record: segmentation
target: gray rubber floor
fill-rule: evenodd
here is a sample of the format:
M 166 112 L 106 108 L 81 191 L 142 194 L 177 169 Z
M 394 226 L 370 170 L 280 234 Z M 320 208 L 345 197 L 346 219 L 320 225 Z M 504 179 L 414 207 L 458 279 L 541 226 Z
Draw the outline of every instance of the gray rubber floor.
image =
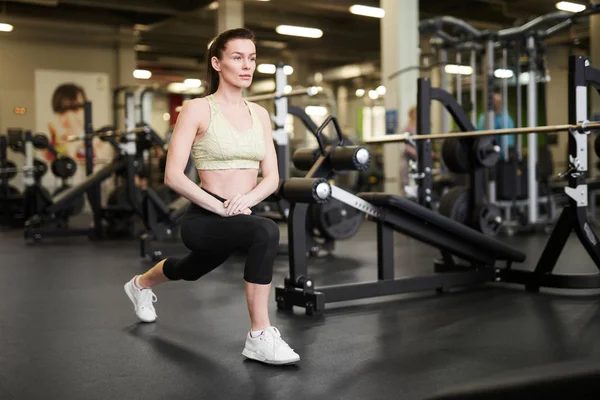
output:
M 132 275 L 146 270 L 151 264 L 140 259 L 135 241 L 90 242 L 85 238 L 51 239 L 34 246 L 25 245 L 21 231 L 1 231 L 0 237 L 0 400 L 62 399 L 345 399 L 423 399 L 450 385 L 471 382 L 500 373 L 562 361 L 600 359 L 600 343 L 596 343 L 600 326 L 600 297 L 589 291 L 572 296 L 559 291 L 530 294 L 517 285 L 495 285 L 442 294 L 424 293 L 348 302 L 329 305 L 323 317 L 308 317 L 301 308 L 292 313 L 277 311 L 273 293 L 270 304 L 272 322 L 303 359 L 294 367 L 273 367 L 245 360 L 241 353 L 249 323 L 242 282 L 243 261 L 235 258 L 197 282 L 168 283 L 156 288 L 158 320 L 155 324 L 139 324 L 122 286 Z M 376 245 L 374 224 L 366 222 L 354 239 L 339 243 L 333 256 L 311 261 L 310 271 L 317 285 L 355 282 L 376 279 Z M 395 238 L 398 277 L 430 273 L 438 251 L 399 234 Z M 561 256 L 559 271 L 593 272 L 598 271 L 574 236 Z M 542 235 L 501 239 L 528 253 L 528 261 L 517 268 L 532 269 L 548 237 Z M 279 287 L 287 273 L 287 258 L 280 257 L 275 266 L 274 284 Z

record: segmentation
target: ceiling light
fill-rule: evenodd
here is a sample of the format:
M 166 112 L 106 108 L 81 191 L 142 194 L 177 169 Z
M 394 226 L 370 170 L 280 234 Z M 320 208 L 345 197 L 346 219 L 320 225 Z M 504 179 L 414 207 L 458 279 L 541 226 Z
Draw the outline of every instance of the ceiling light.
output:
M 303 37 L 310 38 L 319 38 L 323 36 L 322 30 L 314 28 L 302 27 L 286 25 L 280 25 L 276 27 L 276 32 L 282 35 L 286 35 Z
M 555 5 L 558 10 L 575 13 L 580 12 L 586 9 L 586 6 L 581 4 L 564 1 L 562 1 L 555 4 Z
M 174 93 L 181 93 L 185 92 L 188 88 L 184 83 L 180 82 L 173 82 L 168 85 L 167 88 L 168 91 Z
M 276 71 L 276 66 L 273 64 L 259 64 L 257 67 L 257 72 L 265 74 L 274 74 Z
M 169 121 L 171 117 L 169 113 L 164 113 L 163 116 L 163 120 L 165 121 Z
M 152 75 L 151 71 L 147 70 L 139 69 L 137 69 L 133 71 L 133 74 L 134 78 L 139 79 L 150 79 Z
M 0 23 L 0 32 L 11 32 L 13 29 L 13 25 L 5 23 Z
M 292 86 L 290 85 L 286 85 L 284 88 L 284 94 L 287 94 L 291 92 L 292 90 Z
M 467 75 L 471 75 L 472 73 L 472 69 L 470 66 L 447 64 L 444 69 L 446 73 L 451 74 Z
M 184 80 L 184 84 L 189 88 L 199 88 L 201 85 L 201 81 L 202 80 L 198 79 L 189 78 Z
M 363 97 L 365 93 L 365 90 L 363 89 L 357 89 L 355 93 L 356 96 L 359 97 Z
M 513 77 L 514 76 L 514 72 L 512 70 L 508 69 L 496 69 L 494 72 L 494 76 L 499 79 L 508 79 Z
M 349 8 L 349 10 L 352 14 L 370 17 L 379 18 L 383 18 L 385 15 L 385 10 L 381 8 L 377 7 L 373 7 L 361 5 L 354 5 Z
M 385 95 L 387 91 L 385 86 L 380 86 L 376 88 L 376 92 L 377 92 L 379 96 L 383 96 Z
M 307 106 L 305 109 L 306 114 L 310 116 L 323 116 L 327 115 L 327 108 L 322 106 Z
M 276 66 L 273 64 L 259 64 L 257 67 L 257 72 L 264 74 L 275 74 L 276 70 Z M 285 75 L 290 75 L 294 72 L 293 67 L 292 67 L 288 65 L 284 65 L 283 70 Z
M 218 1 L 214 1 L 212 2 L 208 5 L 208 9 L 211 10 L 215 10 L 219 8 L 219 4 Z
M 368 97 L 374 100 L 378 98 L 379 96 L 376 90 L 369 90 L 368 96 L 370 96 Z

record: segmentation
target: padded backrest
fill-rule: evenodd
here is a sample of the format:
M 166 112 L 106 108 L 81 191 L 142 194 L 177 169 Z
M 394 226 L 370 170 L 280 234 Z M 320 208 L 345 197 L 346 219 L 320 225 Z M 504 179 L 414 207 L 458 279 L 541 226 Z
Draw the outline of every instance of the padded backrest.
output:
M 393 212 L 409 214 L 419 219 L 440 229 L 462 238 L 474 246 L 485 249 L 497 260 L 504 260 L 518 262 L 523 262 L 527 255 L 493 238 L 487 236 L 475 230 L 414 202 L 400 197 L 383 193 L 358 193 L 359 197 L 377 206 L 389 209 Z

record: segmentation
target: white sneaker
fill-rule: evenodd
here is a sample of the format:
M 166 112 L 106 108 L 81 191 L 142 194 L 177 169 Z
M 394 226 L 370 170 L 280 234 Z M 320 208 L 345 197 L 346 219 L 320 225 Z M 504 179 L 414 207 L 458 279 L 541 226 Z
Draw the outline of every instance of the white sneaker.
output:
M 262 334 L 254 338 L 248 333 L 246 338 L 245 347 L 242 354 L 248 358 L 263 362 L 269 364 L 277 365 L 292 364 L 298 362 L 300 359 L 299 355 L 295 353 L 283 339 L 281 339 L 281 335 L 277 328 L 271 326 L 263 330 Z
M 157 301 L 157 298 L 151 289 L 139 289 L 134 283 L 135 276 L 124 285 L 125 292 L 134 305 L 135 312 L 139 319 L 144 322 L 153 322 L 157 319 L 157 315 L 153 303 Z

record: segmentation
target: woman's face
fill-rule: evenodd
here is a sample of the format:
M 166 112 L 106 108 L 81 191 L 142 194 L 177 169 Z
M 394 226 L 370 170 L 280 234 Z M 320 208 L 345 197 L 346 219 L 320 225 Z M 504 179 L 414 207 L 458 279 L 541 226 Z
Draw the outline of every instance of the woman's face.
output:
M 78 94 L 76 102 L 72 105 L 69 105 L 65 111 L 57 113 L 57 116 L 61 127 L 66 134 L 73 135 L 79 134 L 83 131 L 84 125 L 84 107 L 83 109 L 84 100 L 82 95 Z
M 212 65 L 220 74 L 220 79 L 235 87 L 244 88 L 248 88 L 252 82 L 253 75 L 256 67 L 256 47 L 252 40 L 245 39 L 235 39 L 228 42 L 222 54 L 222 59 L 220 60 L 215 57 L 212 58 Z

